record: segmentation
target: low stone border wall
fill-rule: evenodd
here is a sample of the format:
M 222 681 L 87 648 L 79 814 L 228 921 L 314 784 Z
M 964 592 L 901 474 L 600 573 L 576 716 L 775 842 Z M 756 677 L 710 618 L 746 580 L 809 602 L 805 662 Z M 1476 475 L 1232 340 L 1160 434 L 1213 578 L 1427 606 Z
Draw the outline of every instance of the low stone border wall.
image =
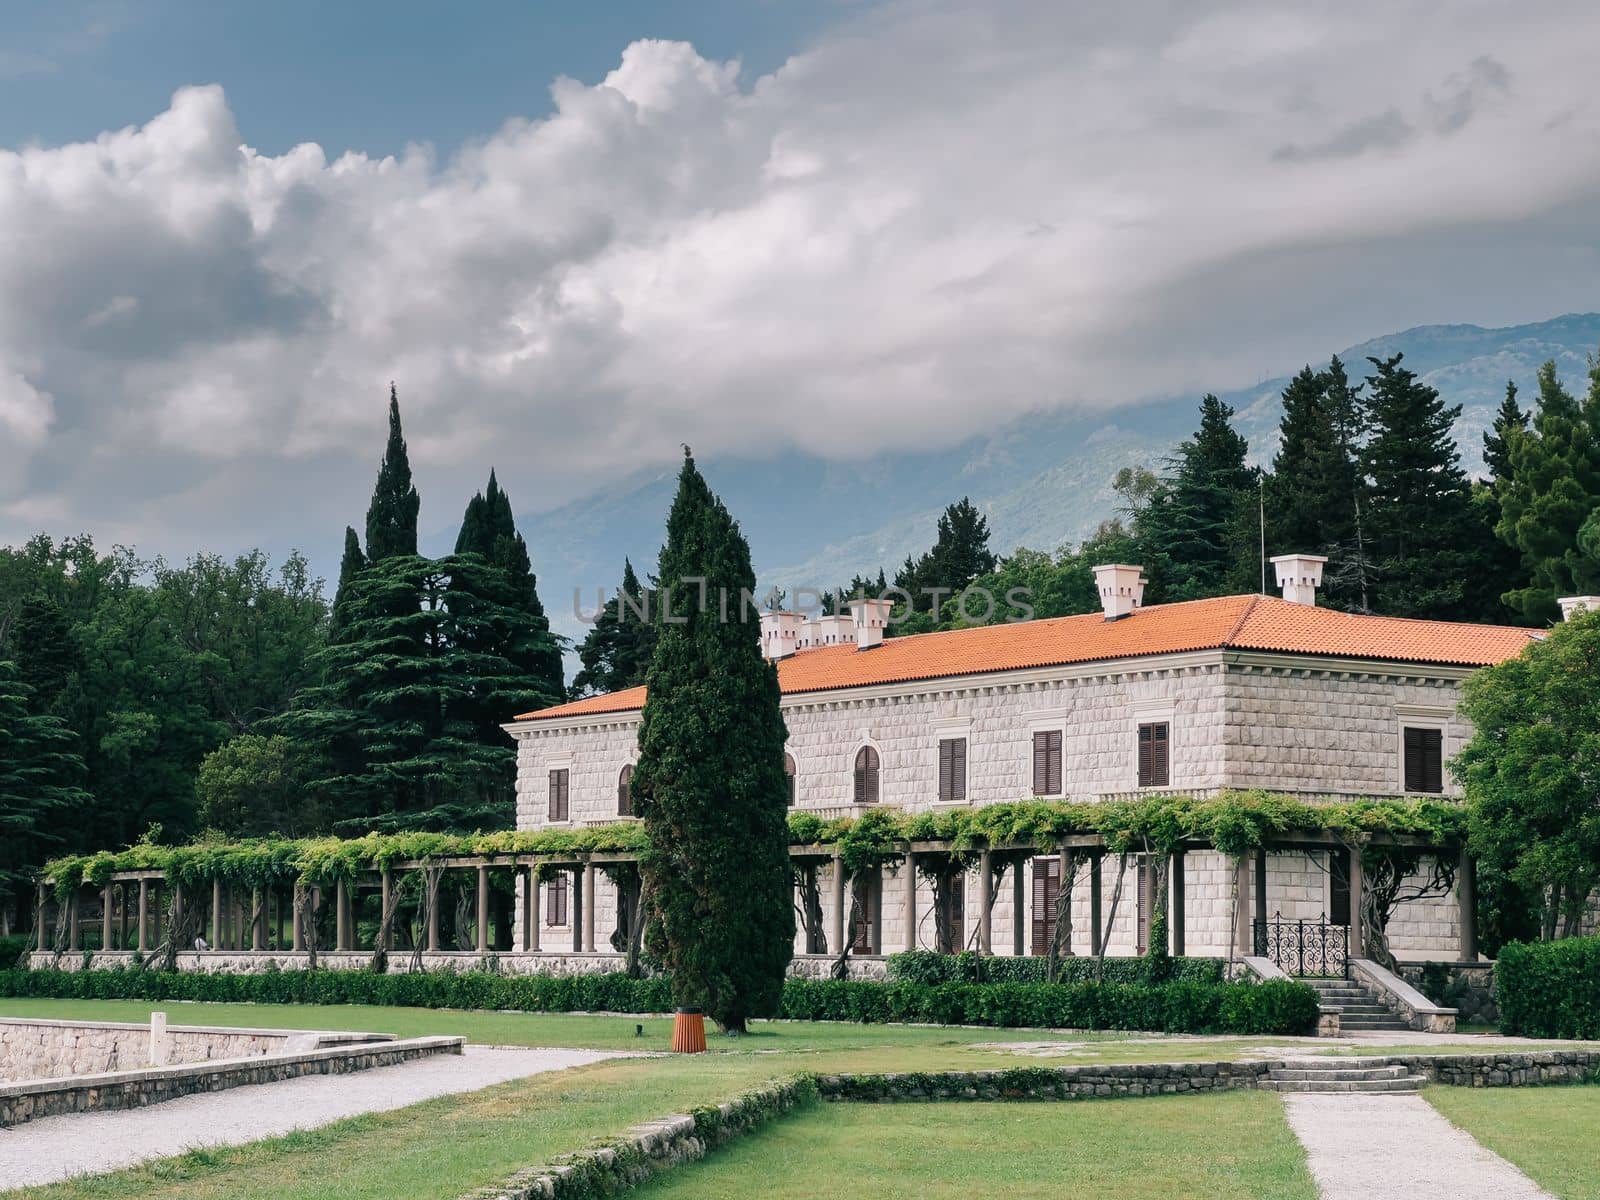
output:
M 1381 1056 L 1356 1060 L 1363 1065 L 1405 1064 L 1413 1073 L 1426 1075 L 1430 1081 L 1451 1086 L 1477 1087 L 1529 1086 L 1583 1082 L 1600 1078 L 1600 1051 L 1551 1050 L 1544 1051 L 1502 1052 L 1474 1055 Z
M 471 1193 L 463 1200 L 581 1200 L 614 1195 L 684 1162 L 700 1159 L 708 1152 L 784 1114 L 816 1101 L 818 1085 L 808 1076 L 799 1076 L 741 1093 L 724 1104 L 697 1109 L 688 1114 L 673 1114 L 630 1128 L 621 1138 L 519 1173 L 500 1185 Z
M 1228 1062 L 1024 1067 L 990 1071 L 821 1076 L 818 1080 L 819 1094 L 826 1100 L 856 1102 L 939 1101 L 950 1100 L 1066 1100 L 1204 1092 L 1255 1088 L 1278 1063 L 1267 1061 Z
M 462 1054 L 465 1039 L 458 1037 L 432 1037 L 335 1046 L 314 1050 L 0 1085 L 0 1128 L 43 1117 L 79 1112 L 140 1107 L 187 1095 L 318 1074 L 341 1074 L 401 1063 L 440 1054 Z

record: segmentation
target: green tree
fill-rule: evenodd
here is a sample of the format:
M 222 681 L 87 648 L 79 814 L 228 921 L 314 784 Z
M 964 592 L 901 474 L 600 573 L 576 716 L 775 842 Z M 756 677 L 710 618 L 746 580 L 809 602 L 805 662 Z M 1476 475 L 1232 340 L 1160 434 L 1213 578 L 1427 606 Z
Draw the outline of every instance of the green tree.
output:
M 989 533 L 987 520 L 967 497 L 948 505 L 937 521 L 935 544 L 918 559 L 906 558 L 893 583 L 910 597 L 912 609 L 917 613 L 936 614 L 945 598 L 958 593 L 980 576 L 993 570 L 997 559 L 988 546 Z
M 34 711 L 31 691 L 21 680 L 14 663 L 0 659 L 0 889 L 13 894 L 31 886 L 31 867 L 41 861 L 47 849 L 60 844 L 59 832 L 69 811 L 80 808 L 88 798 L 79 786 L 84 766 L 74 749 L 75 737 L 59 718 Z
M 1367 380 L 1367 409 L 1371 434 L 1361 456 L 1370 491 L 1366 534 L 1378 575 L 1374 607 L 1388 615 L 1445 619 L 1478 618 L 1468 584 L 1485 573 L 1494 549 L 1471 505 L 1471 495 L 1452 430 L 1461 406 L 1446 407 L 1437 391 L 1403 366 L 1401 353 L 1385 359 L 1370 358 L 1375 373 Z
M 781 713 L 776 669 L 761 657 L 758 616 L 743 601 L 756 587 L 748 544 L 723 503 L 713 495 L 687 451 L 658 568 L 667 599 L 658 612 L 658 640 L 647 676 L 648 695 L 641 721 L 634 793 L 649 841 L 639 865 L 654 914 L 648 937 L 652 951 L 670 972 L 676 1004 L 701 1007 L 726 1031 L 744 1031 L 748 1018 L 777 1012 L 794 938 L 784 765 L 785 724 Z
M 295 745 L 283 735 L 242 734 L 222 744 L 201 761 L 195 787 L 201 828 L 218 830 L 233 838 L 269 836 L 304 837 L 327 832 L 327 815 L 317 794 L 306 786 L 311 774 Z
M 1197 434 L 1179 445 L 1158 485 L 1135 517 L 1135 531 L 1150 580 L 1148 603 L 1188 600 L 1254 589 L 1259 581 L 1258 473 L 1246 464 L 1249 443 L 1232 427 L 1233 409 L 1209 393 L 1202 400 Z
M 574 677 L 572 691 L 578 696 L 610 693 L 643 683 L 655 647 L 656 626 L 649 616 L 653 605 L 651 595 L 641 586 L 630 560 L 626 559 L 621 589 L 603 604 L 578 651 L 582 667 Z
M 403 436 L 397 394 L 391 384 L 388 440 L 366 519 L 366 552 L 368 560 L 373 563 L 395 556 L 415 556 L 418 549 L 417 532 L 420 498 L 413 484 L 406 443 Z
M 1475 733 L 1453 765 L 1469 800 L 1471 849 L 1484 867 L 1485 883 L 1503 880 L 1535 899 L 1543 938 L 1573 935 L 1600 879 L 1600 688 L 1600 613 L 1584 613 L 1560 624 L 1516 658 L 1474 674 L 1466 683 L 1460 711 L 1472 721 Z M 1507 906 L 1491 889 L 1484 897 L 1490 908 Z
M 14 659 L 21 683 L 28 688 L 34 699 L 34 710 L 60 715 L 66 699 L 82 668 L 83 654 L 67 612 L 50 594 L 41 591 L 18 606 L 9 638 L 9 655 Z
M 1497 489 L 1501 515 L 1496 531 L 1501 539 L 1521 551 L 1528 578 L 1527 585 L 1507 590 L 1504 602 L 1531 620 L 1548 621 L 1557 615 L 1556 599 L 1561 596 L 1592 593 L 1600 589 L 1600 558 L 1580 544 L 1579 535 L 1600 507 L 1600 357 L 1591 361 L 1589 391 L 1581 406 L 1560 381 L 1553 362 L 1544 363 L 1538 374 L 1539 396 L 1529 430 L 1508 429 L 1504 454 L 1509 465 L 1505 485 Z
M 1490 430 L 1483 434 L 1483 459 L 1490 479 L 1496 487 L 1502 488 L 1510 484 L 1514 471 L 1511 459 L 1511 442 L 1528 430 L 1528 416 L 1522 409 L 1517 399 L 1518 391 L 1515 381 L 1507 381 L 1505 394 Z
M 329 635 L 336 637 L 341 623 L 341 613 L 349 582 L 368 565 L 356 531 L 347 525 L 337 585 L 331 611 Z

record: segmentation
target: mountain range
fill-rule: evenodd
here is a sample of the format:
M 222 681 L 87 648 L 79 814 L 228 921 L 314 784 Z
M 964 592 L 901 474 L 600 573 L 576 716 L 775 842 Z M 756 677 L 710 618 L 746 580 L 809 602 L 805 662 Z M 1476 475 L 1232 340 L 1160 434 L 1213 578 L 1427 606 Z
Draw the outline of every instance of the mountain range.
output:
M 988 516 L 992 548 L 1001 554 L 1021 545 L 1050 550 L 1079 541 L 1116 510 L 1111 480 L 1122 466 L 1159 464 L 1196 425 L 1199 394 L 1131 402 L 1109 414 L 1039 412 L 939 452 L 887 453 L 862 461 L 839 462 L 792 450 L 765 458 L 702 459 L 700 466 L 749 536 L 762 587 L 832 587 L 882 567 L 892 576 L 899 562 L 931 546 L 937 517 L 945 505 L 966 495 Z M 1584 313 L 1514 327 L 1487 329 L 1472 325 L 1419 326 L 1337 351 L 1354 379 L 1366 374 L 1368 358 L 1404 352 L 1406 364 L 1463 411 L 1455 427 L 1465 468 L 1481 472 L 1482 433 L 1490 427 L 1508 379 L 1517 382 L 1525 408 L 1534 402 L 1536 369 L 1548 359 L 1579 394 L 1586 383 L 1588 356 L 1600 346 L 1600 313 Z M 645 471 L 551 511 L 518 516 L 535 560 L 541 595 L 557 632 L 579 639 L 587 627 L 575 614 L 575 588 L 586 612 L 596 608 L 596 588 L 614 593 L 627 554 L 643 576 L 655 566 L 677 472 Z M 1253 461 L 1269 465 L 1276 451 L 1282 389 L 1301 364 L 1284 364 L 1285 374 L 1220 396 L 1236 410 L 1235 426 L 1249 439 Z

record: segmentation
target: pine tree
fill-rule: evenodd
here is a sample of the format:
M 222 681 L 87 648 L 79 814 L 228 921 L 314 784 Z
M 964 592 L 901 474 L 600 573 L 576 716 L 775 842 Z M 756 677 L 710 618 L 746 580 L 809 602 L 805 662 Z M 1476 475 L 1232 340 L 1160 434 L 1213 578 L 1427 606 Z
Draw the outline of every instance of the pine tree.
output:
M 1579 539 L 1584 526 L 1600 506 L 1600 357 L 1591 363 L 1589 393 L 1581 406 L 1560 381 L 1553 362 L 1547 362 L 1538 373 L 1539 397 L 1529 430 L 1510 436 L 1507 448 L 1509 471 L 1505 486 L 1498 491 L 1501 511 L 1497 534 L 1520 551 L 1530 582 L 1505 594 L 1505 603 L 1531 620 L 1552 620 L 1559 613 L 1554 601 L 1561 596 L 1592 593 L 1600 589 L 1600 561 L 1585 550 Z
M 981 576 L 993 571 L 997 560 L 988 545 L 989 532 L 987 520 L 966 496 L 961 501 L 949 504 L 937 520 L 935 545 L 917 560 L 908 556 L 895 578 L 894 585 L 910 597 L 913 611 L 929 618 L 902 628 L 898 632 L 920 632 L 938 622 L 938 608 Z
M 655 647 L 656 628 L 649 615 L 653 610 L 653 600 L 640 583 L 629 559 L 625 559 L 624 577 L 619 592 L 605 602 L 578 651 L 583 667 L 574 677 L 572 691 L 578 695 L 606 694 L 642 684 Z
M 1327 404 L 1328 376 L 1306 365 L 1283 391 L 1279 448 L 1266 483 L 1269 548 L 1276 553 L 1319 552 L 1324 542 L 1322 526 L 1327 499 L 1307 485 L 1315 460 L 1328 439 L 1331 422 Z
M 366 518 L 366 549 L 369 562 L 376 563 L 391 556 L 416 555 L 418 547 L 417 529 L 420 499 L 413 485 L 406 444 L 403 436 L 396 390 L 391 384 L 388 442 Z
M 748 544 L 725 506 L 711 492 L 687 451 L 660 561 L 660 582 L 667 595 L 660 612 L 657 644 L 647 676 L 648 696 L 641 721 L 634 793 L 649 841 L 640 865 L 654 914 L 648 942 L 670 975 L 676 1004 L 701 1007 L 726 1031 L 744 1031 L 748 1018 L 777 1013 L 794 938 L 784 765 L 785 724 L 780 709 L 776 669 L 761 654 L 758 617 L 741 599 L 756 587 Z
M 1528 430 L 1528 417 L 1519 404 L 1517 398 L 1518 390 L 1514 381 L 1508 381 L 1505 394 L 1490 431 L 1483 433 L 1483 459 L 1492 484 L 1501 490 L 1510 484 L 1513 472 L 1510 452 L 1510 442 Z
M 1483 557 L 1493 552 L 1471 507 L 1470 492 L 1452 430 L 1461 406 L 1446 407 L 1437 392 L 1402 365 L 1402 354 L 1385 359 L 1369 358 L 1375 372 L 1367 381 L 1367 409 L 1372 432 L 1361 458 L 1370 489 L 1368 536 L 1378 573 L 1375 608 L 1386 615 L 1454 619 L 1476 616 L 1468 583 L 1488 571 Z
M 22 682 L 15 663 L 0 659 L 0 888 L 14 889 L 29 882 L 31 866 L 41 861 L 46 847 L 61 840 L 58 832 L 68 812 L 86 807 L 90 798 L 79 786 L 85 767 L 75 747 L 76 737 L 60 718 L 38 712 L 31 690 Z
M 1245 462 L 1249 444 L 1232 426 L 1233 409 L 1208 393 L 1200 406 L 1201 422 L 1195 436 L 1180 445 L 1160 483 L 1138 515 L 1135 529 L 1151 581 L 1148 603 L 1173 602 L 1254 589 L 1259 581 L 1259 533 L 1257 527 L 1258 473 Z
M 342 622 L 341 614 L 345 603 L 350 582 L 367 566 L 366 558 L 362 551 L 358 536 L 353 528 L 347 525 L 339 575 L 331 612 L 330 625 L 330 638 L 338 638 Z

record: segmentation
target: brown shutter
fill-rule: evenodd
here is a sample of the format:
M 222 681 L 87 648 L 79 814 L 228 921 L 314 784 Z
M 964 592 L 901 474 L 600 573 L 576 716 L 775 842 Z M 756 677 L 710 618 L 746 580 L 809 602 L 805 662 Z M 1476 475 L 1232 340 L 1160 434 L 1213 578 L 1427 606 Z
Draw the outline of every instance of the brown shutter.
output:
M 878 803 L 880 794 L 879 786 L 879 757 L 877 751 L 868 747 L 867 774 L 867 803 L 872 804 Z
M 952 800 L 958 804 L 966 801 L 966 772 L 967 740 L 962 738 L 952 741 Z
M 1424 729 L 1423 734 L 1423 782 L 1425 791 L 1439 793 L 1443 791 L 1442 763 L 1442 731 L 1437 729 Z
M 1034 778 L 1033 791 L 1035 795 L 1056 795 L 1062 792 L 1061 730 L 1037 731 L 1033 736 L 1034 762 Z
M 569 810 L 568 803 L 568 771 L 564 769 L 556 769 L 549 772 L 549 810 L 548 819 L 554 821 L 563 821 L 568 819 Z
M 1151 914 L 1151 865 L 1148 858 L 1140 857 L 1137 874 L 1136 931 L 1136 951 L 1141 954 L 1146 952 L 1148 945 L 1148 937 Z
M 1169 767 L 1169 727 L 1167 723 L 1157 723 L 1152 728 L 1152 786 L 1165 787 L 1169 785 L 1170 776 Z
M 1153 770 L 1152 751 L 1153 739 L 1151 726 L 1140 724 L 1137 731 L 1137 779 L 1139 788 L 1152 786 Z
M 1060 889 L 1060 860 L 1055 857 L 1033 859 L 1032 914 L 1032 954 L 1046 955 L 1056 930 L 1056 910 Z
M 628 816 L 632 814 L 631 801 L 631 780 L 633 773 L 633 767 L 630 763 L 622 769 L 619 779 L 618 790 L 618 816 Z
M 794 806 L 797 799 L 796 763 L 791 755 L 785 754 L 785 768 L 789 806 Z
M 560 873 L 550 880 L 546 889 L 547 899 L 547 924 L 551 926 L 564 926 L 567 922 L 567 897 L 568 881 L 565 873 Z
M 1408 792 L 1421 792 L 1426 790 L 1423 763 L 1423 729 L 1408 727 L 1403 731 L 1404 759 L 1404 789 Z
M 954 742 L 950 740 L 941 740 L 939 744 L 938 787 L 938 799 L 942 804 L 952 801 L 954 791 L 952 770 L 953 766 L 953 750 Z
M 1058 730 L 1049 731 L 1048 739 L 1049 749 L 1049 783 L 1051 795 L 1063 794 L 1062 761 L 1062 732 Z
M 874 804 L 878 802 L 879 788 L 879 769 L 877 752 L 869 745 L 859 751 L 856 759 L 854 777 L 854 799 L 856 804 Z

